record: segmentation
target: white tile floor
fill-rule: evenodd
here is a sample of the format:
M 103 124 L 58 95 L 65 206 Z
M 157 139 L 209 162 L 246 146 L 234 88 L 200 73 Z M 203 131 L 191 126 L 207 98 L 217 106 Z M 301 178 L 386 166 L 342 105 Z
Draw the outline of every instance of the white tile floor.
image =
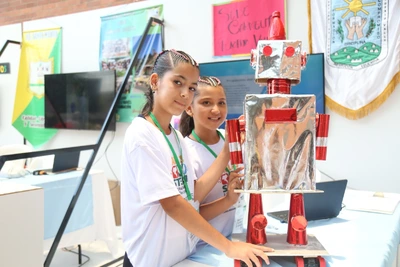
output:
M 78 253 L 78 246 L 70 247 L 66 249 L 74 251 L 70 252 L 63 249 L 58 249 L 54 255 L 50 265 L 52 267 L 77 267 L 81 266 L 88 267 L 99 267 L 105 265 L 108 267 L 113 267 L 122 266 L 122 260 L 110 265 L 106 265 L 110 262 L 124 255 L 124 251 L 120 231 L 120 227 L 117 227 L 118 244 L 119 246 L 118 256 L 115 259 L 109 251 L 105 242 L 103 241 L 96 241 L 89 243 L 81 244 L 82 254 L 87 256 L 90 258 L 88 261 L 86 256 L 82 256 L 82 264 L 79 264 L 78 259 L 78 255 L 74 253 L 73 252 Z M 45 260 L 47 255 L 44 255 L 43 263 Z

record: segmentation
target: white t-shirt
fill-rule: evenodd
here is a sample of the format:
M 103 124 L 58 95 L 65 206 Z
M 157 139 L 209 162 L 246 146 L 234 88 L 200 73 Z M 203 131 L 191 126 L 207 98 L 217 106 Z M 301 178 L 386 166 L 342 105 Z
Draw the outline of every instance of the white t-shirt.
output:
M 195 172 L 196 177 L 200 178 L 212 164 L 214 162 L 215 158 L 202 144 L 187 137 L 186 136 L 185 141 L 190 151 L 190 158 L 192 162 Z M 235 214 L 236 210 L 235 205 L 226 210 L 225 212 L 210 220 L 209 223 L 226 237 L 231 236 L 235 220 Z M 217 183 L 207 196 L 205 198 L 201 204 L 209 203 L 214 201 L 226 195 L 228 188 L 227 189 L 229 174 L 225 171 L 224 171 Z M 224 146 L 224 140 L 220 138 L 219 142 L 213 145 L 208 146 L 218 155 L 222 150 Z M 204 241 L 200 240 L 197 245 L 198 249 L 206 244 Z
M 121 162 L 121 195 L 122 231 L 124 247 L 131 262 L 134 267 L 165 266 L 171 266 L 184 259 L 191 253 L 187 230 L 166 214 L 158 200 L 180 194 L 187 199 L 182 179 L 179 175 L 172 153 L 162 133 L 152 124 L 143 118 L 136 117 L 126 131 Z M 187 175 L 188 186 L 193 197 L 195 176 L 182 135 L 177 132 L 182 147 L 183 161 L 183 170 Z M 168 137 L 179 158 L 179 151 L 173 132 Z

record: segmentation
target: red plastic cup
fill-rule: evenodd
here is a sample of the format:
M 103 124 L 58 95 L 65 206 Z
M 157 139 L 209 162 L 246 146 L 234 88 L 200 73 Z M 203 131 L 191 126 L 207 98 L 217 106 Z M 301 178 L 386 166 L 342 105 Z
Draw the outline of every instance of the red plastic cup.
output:
M 329 128 L 329 123 L 330 115 L 326 114 L 317 114 L 316 141 L 316 160 L 326 160 L 327 152 L 327 144 Z
M 243 164 L 243 160 L 240 141 L 240 126 L 239 119 L 228 119 L 230 120 L 226 120 L 226 127 L 228 131 L 229 139 L 229 144 L 230 156 L 231 164 Z

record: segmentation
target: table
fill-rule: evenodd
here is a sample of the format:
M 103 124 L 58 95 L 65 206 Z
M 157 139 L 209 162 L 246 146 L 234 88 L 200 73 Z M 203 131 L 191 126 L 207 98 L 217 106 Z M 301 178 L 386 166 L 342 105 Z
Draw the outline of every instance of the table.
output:
M 66 247 L 89 242 L 96 240 L 102 240 L 106 242 L 109 250 L 115 258 L 118 256 L 118 240 L 111 198 L 106 177 L 102 171 L 91 170 L 83 188 L 67 226 L 58 246 L 58 248 Z M 47 252 L 50 248 L 70 202 L 83 173 L 83 171 L 73 171 L 64 173 L 52 175 L 28 175 L 22 178 L 6 179 L 0 180 L 0 184 L 5 183 L 32 185 L 39 186 L 44 189 L 44 251 Z
M 310 221 L 307 228 L 307 233 L 315 235 L 332 256 L 326 257 L 327 266 L 336 267 L 386 267 L 397 266 L 397 254 L 400 241 L 400 205 L 398 205 L 393 214 L 383 214 L 343 209 L 337 218 L 314 221 Z M 233 266 L 233 260 L 228 258 L 221 252 L 210 246 L 207 246 L 187 259 L 175 265 L 176 267 L 229 266 Z M 287 224 L 282 224 L 277 220 L 267 216 L 268 223 L 267 228 L 267 238 L 269 233 L 286 233 L 287 229 Z M 295 266 L 291 257 L 271 257 L 271 263 L 268 267 L 289 266 Z M 370 192 L 355 191 L 347 189 L 345 195 L 343 202 L 350 201 L 354 195 L 364 194 L 370 194 Z M 282 206 L 288 208 L 288 202 Z
M 26 185 L 6 183 L 7 184 L 0 184 L 0 209 L 1 213 L 0 218 L 0 266 L 41 266 L 43 261 L 43 254 L 44 196 L 43 188 Z

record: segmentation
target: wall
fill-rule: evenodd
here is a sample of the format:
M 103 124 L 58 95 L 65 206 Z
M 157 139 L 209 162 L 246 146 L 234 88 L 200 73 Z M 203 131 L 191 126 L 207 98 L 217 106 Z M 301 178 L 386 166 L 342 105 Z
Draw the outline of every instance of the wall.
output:
M 400 93 L 398 87 L 384 104 L 376 111 L 363 119 L 351 121 L 329 111 L 331 118 L 327 162 L 317 162 L 318 168 L 324 173 L 336 179 L 348 179 L 350 187 L 359 189 L 394 192 L 400 193 L 400 183 L 396 182 L 399 177 L 396 164 L 400 147 L 400 141 L 396 134 L 400 131 L 397 117 L 400 112 Z M 92 11 L 27 22 L 23 24 L 25 30 L 41 29 L 58 26 L 63 27 L 62 72 L 90 71 L 99 70 L 97 65 L 100 28 L 100 17 L 106 15 L 158 4 L 164 4 L 164 10 L 166 41 L 166 47 L 180 49 L 188 52 L 199 62 L 208 62 L 217 60 L 212 57 L 212 28 L 211 1 L 179 0 L 159 0 L 142 2 Z M 11 117 L 14 98 L 19 52 L 15 47 L 6 52 L 5 56 L 1 58 L 1 62 L 12 62 L 12 75 L 0 75 L 0 145 L 15 142 L 22 143 L 22 136 L 11 127 Z M 287 0 L 288 34 L 288 39 L 299 39 L 303 41 L 303 49 L 308 50 L 308 41 L 307 0 Z M 96 142 L 98 133 L 82 131 L 69 131 L 60 131 L 44 148 L 52 148 L 79 145 L 88 144 Z M 116 132 L 107 154 L 114 172 L 119 176 L 119 163 L 124 133 L 128 125 L 127 123 L 118 123 Z M 21 31 L 21 26 L 17 24 L 0 27 L 0 45 L 7 39 L 16 38 L 20 41 Z M 103 156 L 93 168 L 104 169 L 109 177 L 114 177 L 112 172 Z M 108 132 L 98 155 L 101 156 L 106 146 L 113 136 Z
M 0 145 L 18 143 L 22 143 L 23 138 L 15 128 L 11 126 L 12 118 L 12 113 L 15 96 L 16 83 L 19 63 L 19 57 L 20 49 L 19 45 L 9 44 L 0 59 L 0 63 L 6 62 L 10 62 L 10 74 L 6 74 L 0 75 Z M 0 26 L 0 47 L 1 49 L 8 38 L 10 40 L 21 41 L 21 24 L 12 24 L 14 25 Z
M 70 14 L 101 8 L 131 3 L 140 1 L 142 0 L 88 0 L 84 1 L 80 0 L 26 0 L 22 1 L 18 0 L 10 0 L 6 1 L 0 1 L 0 8 L 1 12 L 0 21 L 0 25 L 6 25 L 24 22 L 32 20 Z

